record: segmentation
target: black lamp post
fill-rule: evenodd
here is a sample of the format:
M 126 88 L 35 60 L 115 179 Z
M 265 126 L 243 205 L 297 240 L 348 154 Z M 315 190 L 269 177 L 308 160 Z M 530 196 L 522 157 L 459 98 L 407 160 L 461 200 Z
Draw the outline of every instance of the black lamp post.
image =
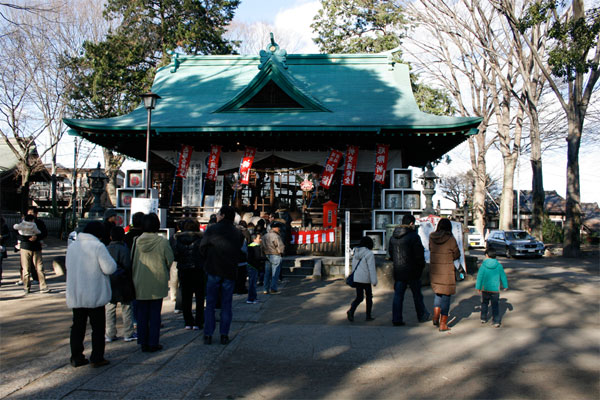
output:
M 150 169 L 150 141 L 151 119 L 151 110 L 155 108 L 156 100 L 161 98 L 160 96 L 150 91 L 151 92 L 140 94 L 140 95 L 148 112 L 147 117 L 147 125 L 146 148 L 146 160 L 145 183 L 145 197 L 149 199 Z

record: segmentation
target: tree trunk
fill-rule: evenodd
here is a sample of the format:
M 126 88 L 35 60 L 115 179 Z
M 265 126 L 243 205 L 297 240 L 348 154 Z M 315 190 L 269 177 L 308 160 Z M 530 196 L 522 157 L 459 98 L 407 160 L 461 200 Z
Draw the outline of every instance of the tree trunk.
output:
M 530 114 L 533 116 L 530 119 L 530 132 L 531 152 L 530 159 L 532 170 L 532 215 L 530 223 L 531 231 L 532 235 L 538 239 L 542 239 L 542 229 L 544 210 L 545 196 L 543 182 L 541 144 L 541 139 L 539 129 L 539 124 L 537 116 L 537 110 L 530 108 Z
M 103 205 L 106 207 L 115 207 L 117 203 L 117 198 L 116 194 L 117 182 L 118 173 L 125 159 L 125 156 L 118 154 L 113 153 L 111 150 L 104 148 L 103 152 L 105 163 L 105 175 L 109 178 L 107 182 L 106 189 L 107 196 L 105 197 L 106 203 Z
M 485 210 L 486 188 L 486 165 L 485 156 L 479 156 L 479 157 L 475 179 L 475 186 L 473 196 L 473 206 L 474 224 L 482 235 L 484 234 L 485 222 L 486 215 Z
M 503 174 L 503 185 L 500 209 L 499 229 L 504 230 L 508 230 L 512 229 L 513 223 L 513 213 L 514 193 L 513 189 L 514 185 L 514 173 L 516 165 L 516 158 L 512 154 L 508 156 L 503 156 L 504 169 Z
M 27 169 L 22 169 L 20 173 L 21 173 L 21 184 L 19 189 L 21 197 L 20 201 L 21 205 L 20 207 L 23 214 L 25 214 L 30 204 L 29 193 L 30 182 L 31 176 L 31 171 Z
M 566 218 L 564 228 L 563 256 L 568 257 L 580 257 L 580 238 L 581 216 L 580 193 L 579 166 L 579 151 L 583 124 L 578 119 L 578 111 L 569 112 L 567 146 L 567 153 L 568 157 L 567 164 L 566 213 Z

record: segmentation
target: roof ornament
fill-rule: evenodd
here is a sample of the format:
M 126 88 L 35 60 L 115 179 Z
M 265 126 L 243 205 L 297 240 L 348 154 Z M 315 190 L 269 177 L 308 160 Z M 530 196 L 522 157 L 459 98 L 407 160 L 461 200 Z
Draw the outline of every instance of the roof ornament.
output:
M 270 43 L 268 45 L 266 50 L 261 50 L 259 54 L 261 63 L 257 68 L 262 69 L 268 61 L 272 59 L 274 61 L 280 64 L 283 68 L 288 69 L 286 62 L 287 51 L 283 49 L 280 49 L 279 45 L 274 41 L 274 36 L 272 32 L 270 34 Z
M 171 73 L 175 73 L 177 70 L 181 62 L 179 59 L 179 53 L 176 52 L 172 50 L 168 50 L 167 53 L 172 56 L 172 60 L 173 66 L 170 71 Z

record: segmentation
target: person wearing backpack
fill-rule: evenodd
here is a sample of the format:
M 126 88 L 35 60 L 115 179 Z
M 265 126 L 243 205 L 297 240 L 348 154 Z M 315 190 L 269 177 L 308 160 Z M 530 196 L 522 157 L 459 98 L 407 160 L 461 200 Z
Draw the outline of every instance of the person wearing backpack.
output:
M 206 287 L 206 275 L 203 269 L 203 263 L 199 253 L 199 248 L 202 238 L 202 232 L 200 232 L 198 223 L 192 219 L 186 219 L 182 225 L 182 231 L 174 235 L 174 252 L 181 292 L 182 311 L 184 322 L 184 329 L 189 330 L 200 330 L 204 325 L 204 306 Z M 194 295 L 196 300 L 195 318 L 192 313 L 192 304 Z
M 137 340 L 137 335 L 134 331 L 134 327 L 133 310 L 130 303 L 135 299 L 135 290 L 133 285 L 130 253 L 129 249 L 123 240 L 125 235 L 123 227 L 115 226 L 110 229 L 110 242 L 107 248 L 110 254 L 117 264 L 117 271 L 110 276 L 112 295 L 110 302 L 106 306 L 106 330 L 105 341 L 109 343 L 118 339 L 116 325 L 116 316 L 117 304 L 121 302 L 121 313 L 123 324 L 123 335 L 125 343 Z

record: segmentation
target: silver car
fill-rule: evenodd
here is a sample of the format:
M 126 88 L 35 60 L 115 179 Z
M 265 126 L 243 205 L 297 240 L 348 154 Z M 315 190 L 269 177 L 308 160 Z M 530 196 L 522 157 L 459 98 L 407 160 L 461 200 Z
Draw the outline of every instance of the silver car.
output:
M 494 248 L 498 254 L 503 255 L 507 257 L 524 256 L 542 257 L 544 253 L 544 244 L 530 235 L 530 234 L 522 230 L 495 230 L 490 232 L 487 241 L 487 248 Z

